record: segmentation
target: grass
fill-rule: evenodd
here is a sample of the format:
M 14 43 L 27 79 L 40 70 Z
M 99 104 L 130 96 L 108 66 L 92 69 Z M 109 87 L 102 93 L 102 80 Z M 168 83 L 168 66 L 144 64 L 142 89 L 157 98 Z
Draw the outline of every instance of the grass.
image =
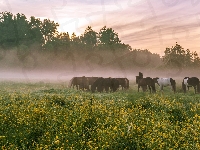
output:
M 83 91 L 79 91 L 67 88 L 65 83 L 30 83 L 0 82 L 0 145 L 2 149 L 132 149 L 200 149 L 200 95 L 194 93 L 192 89 L 184 95 L 180 90 L 175 94 L 171 91 L 169 87 L 164 88 L 164 92 L 159 92 L 152 94 L 140 92 L 138 93 L 135 85 L 131 85 L 131 89 L 127 91 L 120 91 L 113 93 L 92 93 Z

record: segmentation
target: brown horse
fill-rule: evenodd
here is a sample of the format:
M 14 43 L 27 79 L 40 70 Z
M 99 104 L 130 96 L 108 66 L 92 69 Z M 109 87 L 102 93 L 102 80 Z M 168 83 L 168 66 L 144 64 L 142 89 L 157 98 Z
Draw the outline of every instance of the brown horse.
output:
M 69 85 L 69 87 L 74 87 L 72 88 L 76 87 L 77 91 L 79 89 L 83 90 L 87 89 L 85 90 L 89 90 L 89 81 L 87 77 L 83 76 L 81 77 L 74 77 L 70 80 Z
M 100 77 L 101 78 L 96 79 L 92 85 L 91 86 L 91 90 L 93 93 L 97 90 L 99 92 L 103 92 L 104 86 L 104 78 Z
M 139 79 L 138 82 L 138 91 L 139 93 L 139 89 L 141 86 L 144 93 L 147 89 L 147 85 L 150 91 L 151 94 L 151 92 L 154 93 L 156 92 L 155 85 L 155 83 L 153 79 L 149 77 L 147 77 L 145 78 Z
M 136 84 L 138 84 L 138 81 L 143 78 L 143 73 L 139 72 L 139 76 L 136 76 Z
M 93 92 L 97 91 L 99 92 L 103 92 L 105 90 L 107 92 L 111 91 L 114 92 L 119 88 L 119 81 L 115 78 L 103 78 L 101 77 L 97 79 L 91 86 L 91 91 Z
M 122 90 L 125 89 L 129 89 L 129 80 L 126 78 L 114 78 L 118 80 L 119 84 L 120 86 L 121 84 Z

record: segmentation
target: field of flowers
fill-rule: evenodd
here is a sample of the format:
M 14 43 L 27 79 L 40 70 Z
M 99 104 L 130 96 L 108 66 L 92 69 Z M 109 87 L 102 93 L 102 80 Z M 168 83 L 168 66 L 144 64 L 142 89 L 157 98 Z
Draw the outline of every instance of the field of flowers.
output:
M 113 93 L 93 93 L 82 91 L 78 91 L 66 88 L 66 84 L 46 83 L 28 83 L 0 82 L 0 149 L 109 149 L 132 149 L 130 150 L 139 149 L 200 149 L 200 95 L 193 95 L 193 88 L 186 94 L 180 93 L 174 94 L 168 90 L 165 94 L 159 93 L 153 94 L 138 92 L 135 87 L 125 92 L 120 91 Z

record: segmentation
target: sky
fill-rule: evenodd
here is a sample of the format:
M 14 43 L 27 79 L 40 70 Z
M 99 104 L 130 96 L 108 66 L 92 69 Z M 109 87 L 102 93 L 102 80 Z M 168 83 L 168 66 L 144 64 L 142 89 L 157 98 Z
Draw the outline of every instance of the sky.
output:
M 185 49 L 189 49 L 192 51 L 197 51 L 200 56 L 200 0 L 122 0 L 50 0 L 0 0 L 0 12 L 8 11 L 14 14 L 21 13 L 25 14 L 29 20 L 31 15 L 37 18 L 54 20 L 55 22 L 59 23 L 59 32 L 69 32 L 70 36 L 74 32 L 78 35 L 83 34 L 87 26 L 91 26 L 94 31 L 99 32 L 102 27 L 112 28 L 119 36 L 122 43 L 128 44 L 134 49 L 147 49 L 153 53 L 164 55 L 164 50 L 168 47 L 174 46 L 177 42 Z

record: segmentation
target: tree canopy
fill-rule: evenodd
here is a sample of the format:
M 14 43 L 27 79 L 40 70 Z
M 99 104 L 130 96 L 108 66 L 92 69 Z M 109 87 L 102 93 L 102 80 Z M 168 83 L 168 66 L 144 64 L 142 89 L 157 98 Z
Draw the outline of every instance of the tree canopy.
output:
M 24 14 L 17 13 L 16 16 L 9 12 L 0 12 L 0 45 L 1 49 L 6 50 L 12 48 L 18 48 L 18 52 L 22 53 L 22 51 L 28 51 L 28 47 L 32 45 L 36 45 L 38 50 L 50 51 L 52 50 L 57 52 L 63 50 L 61 51 L 76 50 L 81 51 L 85 50 L 89 52 L 89 51 L 94 50 L 105 50 L 106 52 L 110 51 L 113 55 L 116 50 L 126 52 L 137 52 L 132 49 L 130 45 L 122 43 L 118 35 L 112 28 L 108 28 L 105 26 L 100 29 L 99 32 L 94 31 L 90 25 L 85 29 L 84 33 L 78 36 L 74 32 L 70 36 L 68 32 L 63 32 L 59 33 L 58 30 L 59 24 L 49 19 L 41 20 L 32 16 L 28 19 Z M 165 67 L 200 67 L 200 59 L 196 51 L 192 52 L 188 49 L 185 50 L 182 46 L 177 43 L 173 46 L 171 48 L 167 47 L 164 52 L 165 54 L 162 58 L 163 63 Z M 160 56 L 151 54 L 152 56 L 160 59 Z M 150 52 L 143 50 L 143 52 L 149 54 Z M 137 51 L 138 54 L 141 51 Z
M 94 31 L 90 25 L 85 30 L 85 32 L 80 36 L 78 36 L 74 33 L 70 36 L 68 32 L 59 33 L 58 30 L 59 24 L 54 22 L 49 19 L 45 19 L 42 21 L 38 18 L 31 16 L 29 20 L 24 14 L 19 14 L 14 15 L 9 12 L 0 12 L 0 46 L 4 47 L 5 49 L 21 45 L 22 44 L 26 46 L 37 43 L 41 48 L 49 50 L 50 49 L 69 49 L 80 48 L 91 49 L 98 48 L 104 44 L 106 49 L 106 45 L 114 45 L 118 44 L 118 47 L 125 50 L 130 50 L 130 45 L 122 43 L 119 39 L 118 35 L 112 28 L 108 28 L 107 29 L 105 25 L 99 32 Z
M 176 42 L 175 46 L 173 46 L 170 48 L 167 47 L 165 51 L 164 52 L 165 54 L 162 59 L 166 67 L 195 67 L 200 66 L 200 59 L 196 51 L 192 52 L 188 49 L 185 50 L 183 47 Z

